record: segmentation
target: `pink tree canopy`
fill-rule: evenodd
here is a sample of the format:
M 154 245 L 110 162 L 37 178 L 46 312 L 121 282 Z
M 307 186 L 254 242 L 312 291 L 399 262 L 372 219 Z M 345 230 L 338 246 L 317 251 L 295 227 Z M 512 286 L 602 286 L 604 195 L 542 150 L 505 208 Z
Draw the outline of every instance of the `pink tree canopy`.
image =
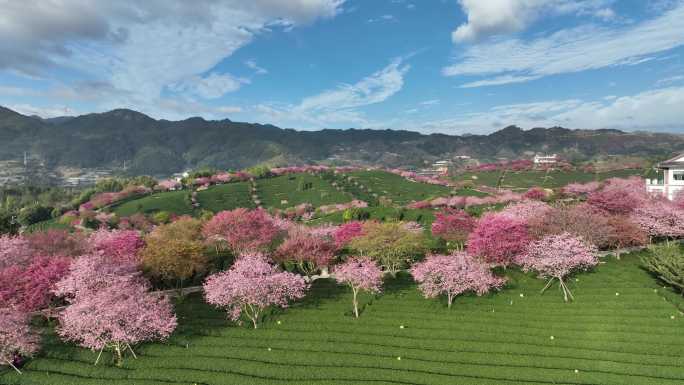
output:
M 453 242 L 458 250 L 462 250 L 470 232 L 475 228 L 476 223 L 476 219 L 471 216 L 463 210 L 451 209 L 447 209 L 443 211 L 435 214 L 435 220 L 432 224 L 431 230 L 433 235 L 441 238 L 448 242 L 447 246 Z
M 70 341 L 94 351 L 100 350 L 95 365 L 99 362 L 102 351 L 106 349 L 114 352 L 117 365 L 121 365 L 126 349 L 135 357 L 132 346 L 145 341 L 164 340 L 170 336 L 177 326 L 177 320 L 168 297 L 158 295 L 148 292 L 148 286 L 138 281 L 129 280 L 116 282 L 99 290 L 82 294 L 60 314 L 60 325 L 56 330 L 64 341 Z
M 505 214 L 497 213 L 486 213 L 478 222 L 474 230 L 468 237 L 468 250 L 469 254 L 480 257 L 487 263 L 505 266 L 513 262 L 514 258 L 525 250 L 525 248 L 530 241 L 530 238 L 525 221 Z
M 0 235 L 0 269 L 1 269 L 13 266 L 25 266 L 30 264 L 33 252 L 28 241 L 25 237 L 19 236 Z
M 424 261 L 414 264 L 411 270 L 411 274 L 419 285 L 420 290 L 426 298 L 434 298 L 440 295 L 446 295 L 449 309 L 455 297 L 462 293 L 470 291 L 474 292 L 478 295 L 482 295 L 494 288 L 500 288 L 505 283 L 505 279 L 493 275 L 487 266 L 463 252 L 458 252 L 451 255 L 434 255 L 427 257 Z
M 55 297 L 52 292 L 56 284 L 67 274 L 71 261 L 69 257 L 35 257 L 27 267 L 13 266 L 0 271 L 0 306 L 14 306 L 23 311 L 30 312 L 40 310 L 49 306 Z
M 70 302 L 74 302 L 77 297 L 88 295 L 94 293 L 111 285 L 140 278 L 136 263 L 132 261 L 114 261 L 110 259 L 102 253 L 95 253 L 81 256 L 72 262 L 68 272 L 60 281 L 55 284 L 54 293 L 59 296 L 63 297 Z
M 260 316 L 265 308 L 272 306 L 284 308 L 288 306 L 288 301 L 303 298 L 308 287 L 304 280 L 301 276 L 287 272 L 282 272 L 268 262 L 263 255 L 253 254 L 255 255 L 244 255 L 238 258 L 229 270 L 209 276 L 203 286 L 206 300 L 209 304 L 226 309 L 230 320 L 239 321 L 242 314 L 252 322 L 254 328 L 257 328 Z
M 607 213 L 624 215 L 629 214 L 635 209 L 643 204 L 646 200 L 647 196 L 643 179 L 637 177 L 626 179 L 612 178 L 608 180 L 602 189 L 591 193 L 588 196 L 587 202 L 594 207 Z
M 30 357 L 38 350 L 40 339 L 38 335 L 30 326 L 28 314 L 9 308 L 0 308 L 0 365 L 8 365 L 21 374 L 21 371 L 14 365 L 13 361 L 16 353 L 21 356 Z
M 557 235 L 550 235 L 530 244 L 525 253 L 520 256 L 518 262 L 525 271 L 535 270 L 541 278 L 550 280 L 542 290 L 542 294 L 557 278 L 563 292 L 566 303 L 568 298 L 573 299 L 572 294 L 565 283 L 564 278 L 573 272 L 581 270 L 586 270 L 598 264 L 597 251 L 596 247 L 587 243 L 581 238 L 574 236 L 569 233 L 564 233 Z
M 350 221 L 339 226 L 333 235 L 337 248 L 342 248 L 346 246 L 354 238 L 363 235 L 363 226 L 362 222 L 358 221 Z
M 337 250 L 335 243 L 331 238 L 321 236 L 316 233 L 301 227 L 294 227 L 289 233 L 288 237 L 277 249 L 274 257 L 276 261 L 285 262 L 292 262 L 296 264 L 300 271 L 308 277 L 312 276 L 318 270 L 329 265 L 333 259 Z
M 639 226 L 652 238 L 675 238 L 684 236 L 684 210 L 680 209 L 676 206 L 664 200 L 650 200 L 645 204 L 635 209 L 633 213 L 630 215 L 630 219 Z
M 352 289 L 353 299 L 353 308 L 355 317 L 359 318 L 358 295 L 359 291 L 364 291 L 374 293 L 381 293 L 383 271 L 373 260 L 364 258 L 357 258 L 351 257 L 344 263 L 337 266 L 334 271 L 334 275 L 337 282 L 347 285 Z
M 538 187 L 534 186 L 536 187 L 532 187 L 526 191 L 523 195 L 524 199 L 535 200 L 541 200 L 546 199 L 547 195 L 546 191 L 542 188 Z
M 520 202 L 511 204 L 505 207 L 500 213 L 525 221 L 527 223 L 532 220 L 543 217 L 552 211 L 552 207 L 544 202 L 530 200 Z
M 111 260 L 126 263 L 140 263 L 140 258 L 138 252 L 144 247 L 145 243 L 139 232 L 134 230 L 108 230 L 102 229 L 92 233 L 87 240 L 92 251 L 101 253 Z
M 65 256 L 74 257 L 83 253 L 86 248 L 86 243 L 82 233 L 71 233 L 65 230 L 53 229 L 48 230 L 36 232 L 26 236 L 27 239 L 33 251 L 34 255 L 49 256 Z
M 237 255 L 246 253 L 263 251 L 267 249 L 280 232 L 280 229 L 277 224 L 267 212 L 261 209 L 249 210 L 243 208 L 239 208 L 231 211 L 221 211 L 203 226 L 202 233 L 208 241 L 218 245 L 225 245 Z

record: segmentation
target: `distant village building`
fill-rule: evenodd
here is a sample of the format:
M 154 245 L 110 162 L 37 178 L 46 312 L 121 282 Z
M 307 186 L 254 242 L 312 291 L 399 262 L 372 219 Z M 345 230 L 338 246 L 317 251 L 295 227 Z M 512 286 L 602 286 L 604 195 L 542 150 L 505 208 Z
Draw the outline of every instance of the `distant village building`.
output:
M 558 158 L 557 154 L 547 155 L 538 155 L 538 154 L 534 156 L 533 161 L 535 165 L 550 164 L 554 164 L 558 162 Z
M 681 154 L 673 158 L 660 163 L 657 167 L 662 173 L 661 176 L 654 178 L 646 179 L 646 186 L 649 193 L 661 195 L 666 197 L 671 200 L 679 193 L 684 191 L 684 154 Z
M 449 169 L 452 165 L 452 162 L 449 160 L 440 160 L 442 161 L 437 161 L 433 163 L 432 167 L 435 172 L 439 174 L 447 174 Z

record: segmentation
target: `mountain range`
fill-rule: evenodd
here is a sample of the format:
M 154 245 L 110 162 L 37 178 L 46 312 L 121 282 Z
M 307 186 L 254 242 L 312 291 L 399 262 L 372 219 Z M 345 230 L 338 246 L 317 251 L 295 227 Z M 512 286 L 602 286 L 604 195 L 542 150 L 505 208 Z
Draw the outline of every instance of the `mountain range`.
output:
M 0 106 L 0 160 L 21 159 L 25 151 L 38 158 L 50 169 L 60 166 L 82 168 L 121 168 L 125 161 L 129 174 L 167 175 L 185 169 L 205 166 L 228 169 L 241 169 L 259 164 L 276 165 L 315 163 L 383 165 L 394 167 L 408 166 L 419 167 L 431 161 L 465 155 L 483 161 L 529 157 L 535 153 L 556 153 L 571 161 L 585 161 L 608 155 L 629 156 L 653 159 L 669 157 L 674 152 L 684 151 L 684 135 L 668 133 L 630 132 L 609 129 L 595 130 L 569 129 L 560 127 L 523 129 L 512 125 L 488 135 L 467 135 L 425 134 L 409 131 L 360 129 L 305 131 L 281 128 L 271 125 L 237 122 L 229 120 L 210 121 L 197 117 L 179 121 L 157 120 L 139 112 L 127 109 L 118 109 L 107 112 L 48 119 L 20 114 Z

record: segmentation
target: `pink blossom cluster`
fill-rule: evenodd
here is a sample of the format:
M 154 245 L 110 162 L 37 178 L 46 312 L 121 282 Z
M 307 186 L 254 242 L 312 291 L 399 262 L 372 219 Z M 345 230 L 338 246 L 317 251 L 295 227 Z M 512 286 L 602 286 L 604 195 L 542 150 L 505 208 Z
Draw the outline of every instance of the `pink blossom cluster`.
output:
M 443 211 L 435 214 L 435 218 L 431 228 L 433 236 L 439 237 L 449 242 L 454 242 L 458 244 L 458 248 L 462 248 L 470 233 L 474 228 L 476 224 L 476 220 L 463 210 L 451 209 L 447 209 Z
M 398 175 L 410 181 L 421 183 L 431 184 L 444 186 L 448 187 L 454 185 L 450 182 L 442 179 L 426 176 L 420 175 L 415 172 L 402 170 L 398 169 L 384 169 L 382 170 L 393 174 Z
M 562 194 L 570 196 L 585 196 L 597 190 L 601 187 L 601 183 L 593 181 L 595 182 L 581 183 L 571 183 L 567 185 L 562 188 Z
M 288 236 L 279 246 L 276 251 L 274 258 L 280 262 L 292 262 L 298 265 L 301 271 L 309 277 L 318 270 L 331 264 L 337 250 L 336 245 L 332 237 L 328 236 L 333 230 L 326 227 L 324 233 L 315 229 L 310 229 L 303 226 L 297 226 L 290 229 Z
M 265 251 L 272 243 L 276 237 L 280 234 L 281 230 L 278 225 L 268 213 L 262 209 L 249 210 L 244 208 L 239 208 L 231 211 L 223 211 L 218 213 L 203 226 L 202 232 L 205 239 L 219 246 L 225 246 L 231 250 L 237 255 L 252 252 Z
M 414 209 L 437 208 L 449 207 L 456 208 L 460 208 L 483 205 L 490 205 L 520 201 L 524 198 L 520 195 L 509 191 L 505 191 L 499 195 L 482 197 L 468 196 L 441 197 L 426 201 L 420 201 L 411 203 L 406 207 Z
M 156 190 L 164 191 L 175 190 L 181 188 L 182 184 L 179 182 L 175 180 L 171 179 L 166 179 L 168 180 L 163 180 L 159 182 L 158 183 L 155 187 Z
M 114 261 L 125 262 L 130 262 L 134 264 L 140 263 L 138 253 L 144 245 L 144 241 L 139 232 L 134 230 L 105 230 L 101 229 L 92 233 L 88 239 L 88 243 L 93 251 L 101 253 Z
M 467 242 L 467 251 L 472 255 L 481 258 L 488 263 L 495 265 L 501 265 L 505 266 L 513 263 L 516 257 L 524 251 L 531 238 L 528 231 L 526 221 L 505 214 L 489 212 L 484 215 L 478 222 L 474 230 L 469 234 Z
M 454 298 L 460 294 L 471 291 L 479 295 L 485 294 L 492 289 L 502 287 L 506 280 L 492 274 L 487 266 L 463 252 L 459 252 L 449 255 L 430 255 L 424 261 L 414 264 L 410 272 L 419 285 L 419 289 L 426 298 L 434 298 L 440 295 L 446 295 L 448 307 L 451 307 Z
M 259 318 L 265 308 L 272 306 L 284 308 L 288 306 L 289 301 L 303 298 L 308 287 L 304 280 L 301 276 L 292 273 L 278 271 L 276 267 L 270 264 L 263 255 L 254 254 L 240 256 L 229 270 L 212 275 L 207 278 L 203 286 L 205 298 L 208 303 L 227 310 L 229 320 L 238 321 L 243 314 L 252 322 L 253 326 L 257 328 Z
M 79 207 L 79 211 L 98 209 L 130 197 L 146 195 L 152 192 L 151 189 L 144 186 L 129 186 L 118 192 L 107 192 L 94 195 L 90 200 Z
M 13 266 L 25 266 L 30 263 L 32 256 L 32 248 L 27 238 L 22 236 L 0 235 L 0 269 L 2 269 Z
M 38 351 L 40 339 L 38 333 L 31 328 L 28 314 L 9 308 L 0 308 L 0 366 L 8 365 L 14 368 L 17 372 L 22 373 L 14 364 L 15 354 L 26 357 L 29 357 Z
M 363 291 L 373 293 L 380 293 L 382 289 L 382 279 L 383 273 L 381 268 L 375 262 L 370 259 L 351 257 L 345 262 L 337 266 L 334 271 L 334 276 L 337 282 L 348 286 L 351 288 L 353 296 L 352 300 L 354 315 L 357 319 L 359 316 L 359 309 L 358 294 Z
M 315 173 L 324 172 L 332 170 L 330 167 L 323 165 L 307 165 L 303 166 L 289 166 L 285 167 L 273 168 L 269 171 L 274 175 L 279 176 L 283 175 L 303 173 Z
M 359 221 L 351 221 L 338 226 L 333 236 L 336 246 L 340 249 L 344 247 L 353 239 L 362 235 L 363 235 L 363 223 Z
M 56 284 L 67 274 L 71 261 L 70 257 L 57 257 L 35 256 L 31 258 L 31 263 L 24 267 L 15 265 L 0 270 L 0 307 L 15 307 L 23 311 L 30 312 L 39 310 L 48 307 L 54 299 L 52 291 Z
M 652 199 L 638 207 L 630 214 L 630 219 L 635 223 L 652 238 L 675 238 L 684 237 L 684 210 L 676 205 L 662 199 Z
M 531 200 L 527 200 L 520 202 L 511 204 L 505 207 L 501 212 L 501 214 L 506 215 L 523 220 L 523 221 L 528 222 L 533 219 L 543 217 L 549 213 L 553 208 L 549 205 L 543 202 Z
M 607 180 L 602 188 L 589 194 L 587 200 L 590 205 L 606 213 L 625 215 L 630 213 L 636 208 L 642 205 L 649 199 L 643 179 L 638 177 L 625 178 L 627 179 L 617 178 L 612 178 Z
M 567 233 L 555 235 L 550 235 L 531 243 L 523 254 L 519 256 L 517 263 L 526 271 L 536 271 L 540 278 L 550 279 L 542 293 L 557 279 L 563 292 L 565 301 L 573 298 L 572 294 L 564 281 L 565 277 L 574 272 L 582 270 L 587 270 L 598 264 L 597 248 L 580 238 Z

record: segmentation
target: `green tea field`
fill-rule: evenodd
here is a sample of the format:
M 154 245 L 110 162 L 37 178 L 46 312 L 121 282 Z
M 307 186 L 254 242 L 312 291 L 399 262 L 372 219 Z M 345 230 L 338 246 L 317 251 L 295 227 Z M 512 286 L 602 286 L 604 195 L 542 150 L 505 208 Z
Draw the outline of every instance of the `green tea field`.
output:
M 569 282 L 577 302 L 565 304 L 556 288 L 540 295 L 544 281 L 513 270 L 506 271 L 510 283 L 502 291 L 481 297 L 471 295 L 458 297 L 450 310 L 443 301 L 423 299 L 408 275 L 386 280 L 382 295 L 362 297 L 363 311 L 359 320 L 351 317 L 351 296 L 347 289 L 329 280 L 317 280 L 306 298 L 287 309 L 268 315 L 258 330 L 226 321 L 225 314 L 204 304 L 200 296 L 192 295 L 178 305 L 179 327 L 168 343 L 148 344 L 137 348 L 138 359 L 128 358 L 121 368 L 108 364 L 109 357 L 94 367 L 95 353 L 59 342 L 50 331 L 46 331 L 44 352 L 25 366 L 23 376 L 7 369 L 0 373 L 0 383 L 20 385 L 31 384 L 70 385 L 89 384 L 212 384 L 462 384 L 467 385 L 550 384 L 597 385 L 672 385 L 684 383 L 684 300 L 665 289 L 639 267 L 637 257 L 629 254 L 618 261 L 611 258 L 591 273 L 578 275 Z

